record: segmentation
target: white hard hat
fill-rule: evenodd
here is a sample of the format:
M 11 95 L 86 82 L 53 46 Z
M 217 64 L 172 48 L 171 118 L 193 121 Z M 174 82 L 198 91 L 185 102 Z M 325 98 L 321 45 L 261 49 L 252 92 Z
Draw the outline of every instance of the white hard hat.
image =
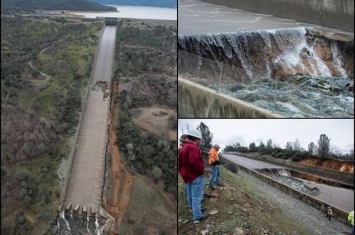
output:
M 221 147 L 217 144 L 216 144 L 212 147 L 216 148 L 220 148 Z
M 188 131 L 187 135 L 190 136 L 195 137 L 199 139 L 202 139 L 201 134 L 198 130 L 192 129 L 194 130 L 188 130 Z

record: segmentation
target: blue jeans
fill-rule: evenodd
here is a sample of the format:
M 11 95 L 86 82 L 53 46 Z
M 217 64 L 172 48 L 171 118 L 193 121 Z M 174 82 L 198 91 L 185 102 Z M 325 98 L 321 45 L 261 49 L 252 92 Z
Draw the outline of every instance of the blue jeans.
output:
M 192 207 L 191 203 L 191 199 L 189 199 L 188 193 L 188 189 L 187 184 L 185 184 L 184 189 L 185 194 L 187 198 L 189 208 L 191 208 Z
M 204 187 L 205 180 L 204 175 L 202 175 L 198 177 L 193 181 L 185 185 L 187 193 L 187 196 L 189 205 L 191 205 L 192 209 L 193 216 L 193 220 L 197 220 L 201 218 L 202 217 L 201 206 L 201 202 L 203 197 Z
M 352 225 L 352 229 L 351 234 L 354 235 L 354 225 Z
M 214 165 L 211 166 L 212 170 L 212 174 L 209 181 L 209 186 L 211 187 L 215 184 L 220 184 L 220 171 L 219 167 L 218 167 Z

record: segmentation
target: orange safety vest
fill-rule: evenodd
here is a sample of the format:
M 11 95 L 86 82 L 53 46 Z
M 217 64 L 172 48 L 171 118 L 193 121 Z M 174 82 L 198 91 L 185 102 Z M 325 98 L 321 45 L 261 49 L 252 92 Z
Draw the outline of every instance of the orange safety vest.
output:
M 209 165 L 212 165 L 215 161 L 219 160 L 218 154 L 216 149 L 215 148 L 211 148 L 209 152 L 209 162 L 208 160 Z

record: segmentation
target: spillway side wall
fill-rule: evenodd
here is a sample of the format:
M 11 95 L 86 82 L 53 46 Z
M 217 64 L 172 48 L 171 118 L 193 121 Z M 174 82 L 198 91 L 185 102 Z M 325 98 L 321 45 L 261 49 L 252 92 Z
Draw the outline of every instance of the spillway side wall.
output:
M 258 160 L 275 164 L 283 166 L 292 169 L 310 174 L 312 174 L 316 175 L 337 181 L 353 187 L 354 187 L 354 174 L 353 174 L 346 172 L 313 166 L 301 164 L 295 162 L 287 161 L 271 157 L 261 156 L 256 156 L 244 155 L 240 153 L 232 152 L 228 152 L 228 154 L 237 155 L 256 160 Z
M 304 193 L 288 186 L 273 179 L 254 170 L 249 169 L 240 165 L 238 165 L 239 168 L 244 171 L 280 190 L 288 194 L 293 196 L 298 199 L 323 212 L 326 213 L 327 207 L 330 206 L 332 207 L 333 215 L 336 219 L 345 224 L 348 224 L 347 220 L 348 214 L 349 213 L 345 211 L 332 205 L 322 201 L 310 195 Z M 227 162 L 230 164 L 237 164 L 222 157 L 221 156 L 222 161 Z
M 354 32 L 354 0 L 306 0 L 308 1 L 300 0 L 262 0 L 264 1 L 256 0 L 201 0 L 203 1 L 215 4 L 223 5 L 234 8 L 243 9 L 250 11 L 292 19 L 303 22 L 334 28 L 351 32 Z
M 261 108 L 238 99 L 219 93 L 213 90 L 182 78 L 178 78 L 178 110 L 179 118 L 282 118 L 283 116 L 275 114 L 270 111 Z

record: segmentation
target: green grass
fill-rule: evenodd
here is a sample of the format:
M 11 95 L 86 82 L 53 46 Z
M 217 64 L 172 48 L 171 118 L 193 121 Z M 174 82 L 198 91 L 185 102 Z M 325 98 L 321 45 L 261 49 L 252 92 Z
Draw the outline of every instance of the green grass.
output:
M 49 110 L 52 110 L 57 98 L 52 94 L 66 92 L 62 84 L 72 84 L 74 80 L 73 76 L 63 71 L 63 74 L 59 74 L 52 76 L 50 67 L 44 67 L 38 66 L 37 69 L 53 77 L 52 78 L 44 81 L 38 80 L 33 81 L 32 84 L 45 89 L 40 92 L 23 92 L 20 96 L 20 107 L 27 110 L 33 108 L 33 101 L 36 100 L 39 102 L 39 110 L 36 111 L 38 115 L 46 118 L 50 118 L 50 114 Z M 88 49 L 85 42 L 81 41 L 74 41 L 72 42 L 63 42 L 54 52 L 51 50 L 44 52 L 37 58 L 39 62 L 45 65 L 48 64 L 54 64 L 63 59 L 62 54 L 63 51 L 67 52 L 70 61 L 74 61 L 77 67 L 76 73 L 82 76 L 88 81 L 89 77 L 84 75 L 89 74 L 88 68 L 93 62 L 94 55 L 97 48 L 97 45 L 92 44 Z M 87 27 L 87 34 L 92 33 L 98 36 L 101 31 L 97 26 Z M 86 81 L 81 81 L 84 86 Z
M 224 190 L 217 189 L 211 192 L 205 188 L 205 192 L 218 194 L 216 202 L 206 199 L 202 202 L 203 206 L 207 207 L 207 211 L 218 210 L 217 214 L 212 216 L 198 225 L 192 224 L 192 215 L 188 208 L 185 194 L 183 192 L 183 181 L 179 176 L 178 203 L 178 224 L 179 232 L 186 235 L 199 234 L 206 229 L 206 225 L 210 224 L 209 234 L 233 234 L 237 227 L 242 229 L 247 234 L 258 234 L 267 229 L 272 232 L 271 234 L 309 235 L 311 233 L 305 230 L 302 226 L 290 218 L 286 217 L 279 206 L 272 202 L 272 199 L 265 197 L 263 193 L 254 187 L 247 179 L 240 175 L 231 172 L 221 166 L 221 174 L 223 182 L 225 185 Z M 187 219 L 189 223 L 184 223 Z

